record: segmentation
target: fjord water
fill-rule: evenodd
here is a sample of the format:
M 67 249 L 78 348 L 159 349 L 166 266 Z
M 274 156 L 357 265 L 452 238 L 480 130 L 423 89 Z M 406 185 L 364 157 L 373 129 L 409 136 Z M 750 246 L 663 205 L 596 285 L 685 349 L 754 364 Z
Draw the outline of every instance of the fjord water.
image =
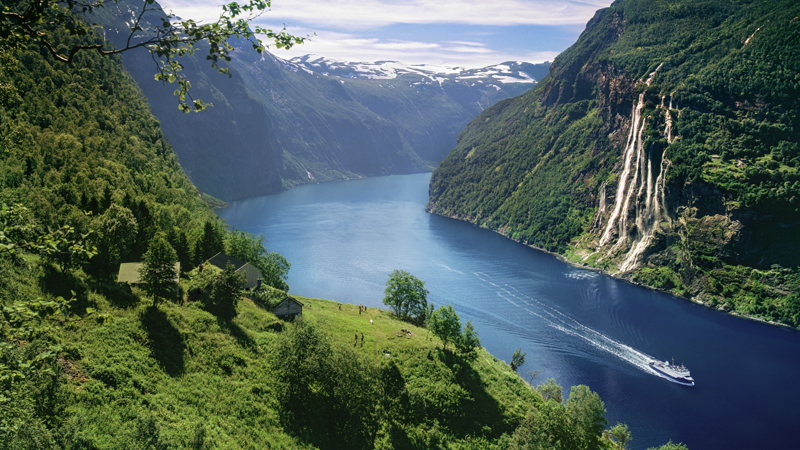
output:
M 564 264 L 551 255 L 527 247 L 470 224 L 425 213 L 430 174 L 384 177 L 297 187 L 282 193 L 235 203 L 217 212 L 234 228 L 268 237 L 267 249 L 283 254 L 292 265 L 288 280 L 291 294 L 380 307 L 388 274 L 395 269 L 405 270 L 425 281 L 435 305 L 453 303 L 463 323 L 470 319 L 477 329 L 483 346 L 499 359 L 508 360 L 518 346 L 528 354 L 520 372 L 525 379 L 529 370 L 541 370 L 533 385 L 554 377 L 568 391 L 570 385 L 586 384 L 604 400 L 609 423 L 626 422 L 633 436 L 632 449 L 642 449 L 672 441 L 685 443 L 691 449 L 796 448 L 797 426 L 800 422 L 800 392 L 797 376 L 800 371 L 800 333 L 726 315 L 671 296 L 637 287 L 596 272 Z M 672 359 L 689 367 L 697 386 L 685 387 L 651 373 L 646 365 L 649 358 Z

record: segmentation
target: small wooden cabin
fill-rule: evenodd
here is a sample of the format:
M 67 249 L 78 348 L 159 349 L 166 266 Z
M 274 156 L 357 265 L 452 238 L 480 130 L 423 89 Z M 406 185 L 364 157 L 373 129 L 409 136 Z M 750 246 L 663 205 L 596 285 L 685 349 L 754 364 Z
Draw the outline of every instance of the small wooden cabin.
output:
M 302 316 L 302 310 L 303 304 L 290 296 L 288 296 L 273 308 L 273 312 L 278 318 L 286 320 L 291 320 L 298 316 Z

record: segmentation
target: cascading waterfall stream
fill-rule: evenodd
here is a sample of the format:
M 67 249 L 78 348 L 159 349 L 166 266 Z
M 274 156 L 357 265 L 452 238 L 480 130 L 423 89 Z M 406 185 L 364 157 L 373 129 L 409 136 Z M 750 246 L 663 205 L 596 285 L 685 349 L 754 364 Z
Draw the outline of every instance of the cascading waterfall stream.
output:
M 599 243 L 598 248 L 602 247 L 609 242 L 615 224 L 621 213 L 624 201 L 626 188 L 631 169 L 631 162 L 636 148 L 637 138 L 641 136 L 644 126 L 639 124 L 641 120 L 641 111 L 644 105 L 644 93 L 640 94 L 638 104 L 634 106 L 632 114 L 632 124 L 630 129 L 626 146 L 623 171 L 620 176 L 616 194 L 614 208 Z M 620 235 L 622 234 L 622 230 L 620 230 Z
M 670 220 L 665 204 L 666 173 L 671 163 L 658 150 L 654 156 L 654 144 L 645 149 L 643 137 L 647 119 L 642 117 L 645 93 L 642 92 L 633 108 L 631 126 L 625 148 L 623 169 L 619 179 L 613 209 L 600 240 L 596 251 L 601 251 L 607 244 L 614 243 L 605 253 L 605 257 L 611 256 L 630 241 L 630 247 L 619 267 L 619 273 L 628 272 L 636 267 L 645 251 L 652 243 L 660 224 L 664 220 Z M 662 96 L 660 108 L 665 111 L 665 125 L 664 136 L 668 143 L 673 143 L 671 113 L 672 105 L 672 97 L 668 108 L 664 104 L 666 98 Z M 633 214 L 633 232 L 629 235 L 628 217 Z M 646 85 L 649 85 L 661 65 L 647 77 Z M 613 235 L 617 230 L 615 242 Z M 660 159 L 659 163 L 653 163 Z

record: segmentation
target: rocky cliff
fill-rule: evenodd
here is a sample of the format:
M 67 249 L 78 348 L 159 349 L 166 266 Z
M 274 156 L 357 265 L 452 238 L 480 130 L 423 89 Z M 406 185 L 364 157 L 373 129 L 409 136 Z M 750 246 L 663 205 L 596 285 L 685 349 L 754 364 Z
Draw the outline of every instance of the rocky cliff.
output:
M 676 293 L 714 307 L 797 326 L 800 318 L 798 262 L 800 215 L 800 143 L 798 59 L 794 55 L 800 35 L 800 8 L 792 2 L 673 2 L 621 0 L 595 14 L 576 44 L 554 60 L 549 76 L 532 91 L 516 99 L 504 101 L 483 113 L 460 134 L 458 146 L 435 171 L 431 181 L 429 210 L 491 228 L 521 242 L 560 253 L 576 264 L 598 267 L 618 277 Z

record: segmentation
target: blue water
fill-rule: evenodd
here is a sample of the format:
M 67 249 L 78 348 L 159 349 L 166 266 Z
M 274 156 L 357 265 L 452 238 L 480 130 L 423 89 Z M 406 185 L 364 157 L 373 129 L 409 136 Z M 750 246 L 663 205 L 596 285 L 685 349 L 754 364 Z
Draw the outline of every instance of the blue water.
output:
M 396 269 L 406 270 L 426 282 L 430 300 L 437 305 L 453 303 L 463 322 L 471 319 L 485 348 L 507 362 L 518 347 L 528 354 L 520 372 L 524 376 L 530 370 L 541 370 L 534 385 L 553 377 L 568 391 L 571 385 L 586 384 L 604 399 L 610 426 L 618 421 L 627 423 L 634 439 L 630 448 L 643 449 L 672 441 L 685 443 L 691 449 L 797 448 L 797 428 L 800 423 L 800 389 L 797 385 L 800 368 L 800 333 L 726 315 L 674 297 L 631 285 L 593 271 L 572 267 L 543 252 L 536 251 L 469 224 L 425 213 L 430 173 L 296 187 L 280 194 L 238 202 L 217 212 L 234 228 L 268 237 L 267 249 L 282 253 L 292 264 L 288 279 L 291 294 L 380 307 L 388 274 Z M 689 367 L 697 383 L 693 388 L 675 384 L 650 372 L 645 363 L 651 358 L 673 358 Z

